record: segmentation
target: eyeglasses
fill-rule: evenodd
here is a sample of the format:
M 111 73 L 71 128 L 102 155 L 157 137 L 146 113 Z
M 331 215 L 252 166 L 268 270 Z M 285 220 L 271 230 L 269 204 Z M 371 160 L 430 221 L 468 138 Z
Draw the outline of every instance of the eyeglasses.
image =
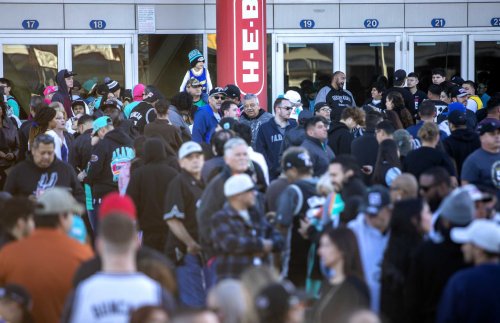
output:
M 320 109 L 320 111 L 329 112 L 331 112 L 331 109 L 327 107 L 324 107 Z
M 211 96 L 216 100 L 224 100 L 227 98 L 224 96 L 213 95 L 215 96 Z

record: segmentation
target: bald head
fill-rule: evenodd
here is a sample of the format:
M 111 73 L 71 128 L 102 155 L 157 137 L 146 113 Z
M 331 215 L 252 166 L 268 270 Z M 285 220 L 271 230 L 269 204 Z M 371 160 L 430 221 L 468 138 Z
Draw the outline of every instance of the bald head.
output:
M 407 173 L 403 173 L 397 177 L 392 181 L 390 189 L 391 193 L 391 198 L 393 203 L 402 200 L 412 198 L 418 198 L 418 183 L 415 177 L 411 174 Z

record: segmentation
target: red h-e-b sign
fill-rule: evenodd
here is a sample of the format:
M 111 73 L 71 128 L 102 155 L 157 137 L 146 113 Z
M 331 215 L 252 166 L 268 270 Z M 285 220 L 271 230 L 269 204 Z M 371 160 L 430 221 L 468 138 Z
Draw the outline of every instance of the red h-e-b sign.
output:
M 266 5 L 265 0 L 217 0 L 217 69 L 218 85 L 234 84 L 239 87 L 243 95 L 249 93 L 258 95 L 263 108 L 267 101 L 266 80 L 267 74 L 266 51 L 266 16 L 265 11 Z

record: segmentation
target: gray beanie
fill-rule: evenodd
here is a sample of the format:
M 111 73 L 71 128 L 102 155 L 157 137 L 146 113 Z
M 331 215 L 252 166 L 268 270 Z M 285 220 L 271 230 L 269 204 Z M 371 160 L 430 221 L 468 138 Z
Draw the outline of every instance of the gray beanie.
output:
M 439 216 L 450 221 L 452 224 L 461 225 L 465 225 L 469 224 L 472 220 L 474 215 L 475 210 L 475 206 L 468 192 L 460 189 L 456 189 L 448 195 L 443 201 L 440 206 L 439 211 L 440 209 Z

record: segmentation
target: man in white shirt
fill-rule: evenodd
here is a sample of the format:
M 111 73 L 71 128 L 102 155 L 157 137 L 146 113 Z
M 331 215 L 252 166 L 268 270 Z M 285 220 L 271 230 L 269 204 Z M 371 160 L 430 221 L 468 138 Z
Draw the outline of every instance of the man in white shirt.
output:
M 139 246 L 137 235 L 135 207 L 132 200 L 127 196 L 121 196 L 117 193 L 111 193 L 103 199 L 106 211 L 101 209 L 99 216 L 99 232 L 96 242 L 96 248 L 102 259 L 102 270 L 80 283 L 68 299 L 61 322 L 129 322 L 129 316 L 131 311 L 137 308 L 148 305 L 163 307 L 171 315 L 174 305 L 173 298 L 163 290 L 159 283 L 151 279 L 142 273 L 137 272 L 135 256 Z M 128 205 L 131 212 L 123 212 L 123 205 Z
M 389 239 L 389 226 L 392 215 L 392 206 L 388 189 L 380 185 L 373 185 L 365 195 L 362 206 L 362 212 L 353 220 L 346 225 L 355 233 L 358 243 L 366 281 L 370 290 L 371 300 L 371 309 L 378 313 L 380 309 L 381 266 L 385 249 Z

